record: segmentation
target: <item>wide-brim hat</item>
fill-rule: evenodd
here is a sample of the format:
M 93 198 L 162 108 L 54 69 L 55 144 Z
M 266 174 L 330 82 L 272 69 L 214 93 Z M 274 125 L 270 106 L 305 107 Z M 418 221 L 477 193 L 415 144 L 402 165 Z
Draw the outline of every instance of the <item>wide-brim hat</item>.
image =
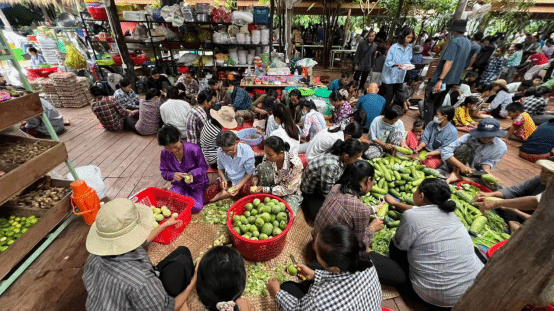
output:
M 503 137 L 504 137 L 508 134 L 506 132 L 500 129 L 500 122 L 496 119 L 490 118 L 488 119 L 484 119 L 480 121 L 477 128 L 472 130 L 469 132 L 472 137 L 477 138 Z
M 142 204 L 134 203 L 127 199 L 120 198 L 111 201 L 103 205 L 98 212 L 95 222 L 92 225 L 87 236 L 86 243 L 86 248 L 89 253 L 101 256 L 112 256 L 124 254 L 137 248 L 144 243 L 156 224 L 153 213 L 150 207 Z
M 418 54 L 422 53 L 423 51 L 423 47 L 420 45 L 415 45 L 413 48 L 413 53 Z
M 542 159 L 535 162 L 542 168 L 554 174 L 554 162 L 550 160 Z
M 222 109 L 217 110 L 217 111 L 213 109 L 210 110 L 210 115 L 221 124 L 223 128 L 225 128 L 232 129 L 237 127 L 238 125 L 235 118 L 235 112 L 232 108 L 227 106 L 224 106 L 220 108 Z
M 507 87 L 507 81 L 503 79 L 497 79 L 499 80 L 495 80 L 492 84 L 493 86 L 496 85 L 502 86 L 503 88 Z
M 460 19 L 454 21 L 449 29 L 450 31 L 454 31 L 462 33 L 465 33 L 467 30 L 467 20 L 464 20 Z

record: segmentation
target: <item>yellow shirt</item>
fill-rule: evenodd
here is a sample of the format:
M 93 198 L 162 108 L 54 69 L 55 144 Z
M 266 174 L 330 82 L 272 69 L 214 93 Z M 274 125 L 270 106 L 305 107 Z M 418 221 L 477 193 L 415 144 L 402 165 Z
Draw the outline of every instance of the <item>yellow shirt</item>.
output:
M 474 122 L 471 117 L 469 112 L 467 108 L 462 107 L 458 107 L 455 112 L 454 120 L 453 120 L 456 126 L 465 126 L 469 124 Z

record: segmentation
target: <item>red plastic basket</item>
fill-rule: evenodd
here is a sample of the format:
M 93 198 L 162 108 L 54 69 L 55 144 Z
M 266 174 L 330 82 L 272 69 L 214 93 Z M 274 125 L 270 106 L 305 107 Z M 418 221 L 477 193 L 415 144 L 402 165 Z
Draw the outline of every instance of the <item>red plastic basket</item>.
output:
M 47 78 L 52 74 L 57 72 L 58 71 L 58 67 L 53 67 L 49 68 L 45 68 L 27 69 L 27 70 L 29 74 L 29 77 L 35 77 Z
M 474 182 L 468 181 L 461 181 L 457 183 L 457 186 L 458 190 L 462 190 L 461 187 L 462 184 L 469 184 L 476 187 L 480 189 L 480 191 L 488 193 L 492 192 L 493 191 L 484 186 L 480 184 Z
M 266 261 L 276 257 L 281 253 L 285 245 L 287 235 L 293 223 L 293 212 L 289 205 L 282 199 L 276 196 L 265 194 L 253 194 L 243 198 L 234 203 L 229 209 L 227 213 L 227 224 L 232 236 L 234 246 L 245 259 L 251 261 Z M 261 200 L 266 197 L 269 197 L 285 204 L 289 217 L 289 222 L 287 226 L 280 235 L 270 239 L 261 241 L 255 241 L 247 239 L 236 233 L 232 227 L 232 218 L 236 215 L 243 215 L 246 203 L 252 203 L 257 198 Z
M 88 7 L 87 10 L 91 17 L 96 20 L 108 20 L 108 16 L 105 8 L 101 7 Z
M 137 57 L 131 57 L 132 60 L 135 65 L 141 65 L 145 62 L 149 60 L 147 57 L 143 56 L 139 56 Z
M 508 240 L 505 240 L 498 243 L 497 243 L 490 248 L 489 249 L 485 254 L 488 257 L 486 258 L 491 258 L 492 255 L 501 247 L 505 245 Z
M 169 244 L 177 238 L 188 225 L 191 220 L 191 210 L 194 205 L 194 199 L 165 190 L 153 187 L 149 187 L 141 191 L 130 198 L 131 201 L 149 206 L 149 207 L 154 206 L 160 208 L 165 205 L 172 213 L 177 213 L 180 215 L 175 219 L 183 221 L 181 227 L 172 226 L 165 229 L 154 239 L 154 241 L 162 244 Z M 159 223 L 162 224 L 165 220 Z

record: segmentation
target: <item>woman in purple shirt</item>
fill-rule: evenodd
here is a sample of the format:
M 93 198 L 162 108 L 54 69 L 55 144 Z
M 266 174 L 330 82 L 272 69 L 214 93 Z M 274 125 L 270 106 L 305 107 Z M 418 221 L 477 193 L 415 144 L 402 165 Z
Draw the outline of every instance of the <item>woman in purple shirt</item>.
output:
M 158 144 L 164 147 L 161 153 L 161 160 L 160 169 L 162 177 L 166 180 L 172 182 L 172 187 L 168 190 L 194 199 L 194 206 L 191 212 L 196 213 L 202 210 L 204 201 L 204 192 L 208 184 L 208 178 L 207 173 L 208 167 L 201 149 L 198 145 L 191 143 L 180 141 L 180 133 L 178 129 L 171 125 L 164 125 L 157 134 Z

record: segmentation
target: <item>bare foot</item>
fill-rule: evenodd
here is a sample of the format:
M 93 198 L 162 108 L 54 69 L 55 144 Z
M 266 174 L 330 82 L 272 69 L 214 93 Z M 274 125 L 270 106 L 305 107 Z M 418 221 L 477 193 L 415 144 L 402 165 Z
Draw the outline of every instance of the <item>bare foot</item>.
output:
M 462 178 L 457 171 L 453 171 L 450 175 L 446 181 L 448 185 L 449 184 L 462 180 Z
M 163 186 L 160 188 L 164 190 L 169 190 L 171 188 L 172 184 L 169 182 L 167 183 Z

